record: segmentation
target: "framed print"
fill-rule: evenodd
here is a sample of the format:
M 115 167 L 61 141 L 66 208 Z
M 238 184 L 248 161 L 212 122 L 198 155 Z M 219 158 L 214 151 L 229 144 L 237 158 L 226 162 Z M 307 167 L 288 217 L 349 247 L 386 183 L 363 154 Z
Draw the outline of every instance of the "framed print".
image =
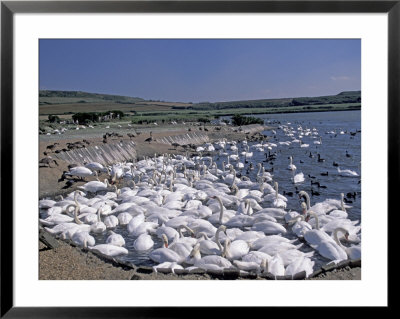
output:
M 400 3 L 394 1 L 1 1 L 1 316 L 10 317 L 136 317 L 176 317 L 190 310 L 186 307 L 212 307 L 218 313 L 228 307 L 289 307 L 302 312 L 302 307 L 357 306 L 388 307 L 388 228 L 398 164 L 399 46 Z

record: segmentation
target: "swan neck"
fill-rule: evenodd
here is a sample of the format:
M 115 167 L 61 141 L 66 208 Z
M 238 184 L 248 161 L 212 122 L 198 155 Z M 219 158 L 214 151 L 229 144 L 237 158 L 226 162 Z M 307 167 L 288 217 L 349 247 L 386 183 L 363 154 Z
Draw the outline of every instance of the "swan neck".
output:
M 344 205 L 344 196 L 342 192 L 341 197 L 341 209 L 342 211 L 346 211 Z
M 230 243 L 229 239 L 227 237 L 224 244 L 224 249 L 221 255 L 223 257 L 225 257 L 229 259 L 230 253 L 228 247 Z
M 101 217 L 102 207 L 98 207 L 100 208 L 97 210 L 98 221 L 101 222 Z
M 302 196 L 303 196 L 305 197 L 307 206 L 307 210 L 311 209 L 310 208 L 310 198 L 307 192 L 303 191 L 301 192 Z
M 247 215 L 250 215 L 250 210 L 251 206 L 249 202 L 247 201 L 246 200 L 247 210 Z
M 319 227 L 319 219 L 316 213 L 312 212 L 309 212 L 309 214 L 315 218 L 316 222 L 316 228 L 317 230 L 321 229 Z
M 79 220 L 78 216 L 79 206 L 76 206 L 75 208 L 74 215 L 74 219 L 77 224 L 84 224 Z
M 220 198 L 218 197 L 216 197 L 217 201 L 219 202 L 220 210 L 219 222 L 222 223 L 223 215 L 224 211 L 222 202 Z
M 220 231 L 223 231 L 220 229 L 218 229 L 216 233 L 215 240 L 216 243 L 218 247 L 221 252 L 221 256 L 223 253 L 223 248 L 221 244 L 219 239 L 219 235 Z M 207 240 L 208 240 L 208 237 L 205 233 L 204 235 Z
M 341 232 L 346 233 L 346 230 L 342 228 L 339 227 L 334 230 L 333 235 L 335 241 L 341 248 L 346 249 L 340 241 L 338 237 L 338 233 Z

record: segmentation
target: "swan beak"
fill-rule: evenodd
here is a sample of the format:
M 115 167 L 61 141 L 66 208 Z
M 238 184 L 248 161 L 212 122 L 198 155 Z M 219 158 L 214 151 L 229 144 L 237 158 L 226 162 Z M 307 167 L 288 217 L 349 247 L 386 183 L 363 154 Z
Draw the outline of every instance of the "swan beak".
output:
M 345 234 L 345 238 L 348 242 L 349 233 L 347 233 Z

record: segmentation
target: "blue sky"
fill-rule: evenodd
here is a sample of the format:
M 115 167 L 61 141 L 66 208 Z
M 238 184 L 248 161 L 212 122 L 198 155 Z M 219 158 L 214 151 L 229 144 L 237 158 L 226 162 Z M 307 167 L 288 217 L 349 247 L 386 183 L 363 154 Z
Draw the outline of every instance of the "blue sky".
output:
M 226 39 L 182 40 L 113 40 L 66 40 L 42 39 L 39 43 L 40 55 L 39 59 L 40 89 L 57 90 L 71 90 L 132 96 L 156 100 L 190 102 L 210 101 L 210 102 L 270 98 L 329 95 L 348 90 L 361 90 L 361 40 L 270 40 L 256 39 L 230 40 Z

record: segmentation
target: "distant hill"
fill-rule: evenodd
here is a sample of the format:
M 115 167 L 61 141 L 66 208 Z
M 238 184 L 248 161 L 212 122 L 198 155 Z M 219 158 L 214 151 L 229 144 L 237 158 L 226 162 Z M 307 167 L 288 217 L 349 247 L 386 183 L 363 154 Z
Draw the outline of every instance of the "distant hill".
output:
M 361 91 L 345 91 L 335 95 L 312 97 L 303 97 L 270 99 L 248 100 L 238 101 L 189 103 L 175 102 L 155 101 L 145 100 L 141 98 L 115 95 L 83 92 L 81 91 L 69 91 L 39 90 L 39 98 L 40 114 L 73 114 L 77 112 L 103 112 L 109 110 L 120 110 L 124 112 L 168 111 L 186 110 L 190 112 L 201 111 L 208 111 L 228 109 L 260 109 L 267 109 L 264 111 L 269 112 L 274 109 L 278 109 L 284 112 L 288 111 L 294 107 L 303 107 L 314 108 L 317 106 L 333 108 L 333 105 L 346 104 L 354 106 L 361 107 Z
M 111 103 L 131 104 L 145 101 L 144 99 L 137 97 L 133 97 L 114 95 L 105 94 L 91 93 L 79 91 L 66 91 L 44 90 L 39 90 L 39 105 L 69 104 L 78 103 Z
M 361 103 L 361 91 L 345 91 L 336 95 L 313 97 L 302 97 L 290 98 L 270 99 L 250 100 L 221 102 L 213 102 L 215 103 L 207 102 L 197 103 L 184 108 L 198 110 L 220 109 L 243 108 L 268 108 L 285 107 L 305 105 L 320 105 L 333 104 L 356 103 Z M 184 107 L 173 107 L 176 108 L 182 108 Z

